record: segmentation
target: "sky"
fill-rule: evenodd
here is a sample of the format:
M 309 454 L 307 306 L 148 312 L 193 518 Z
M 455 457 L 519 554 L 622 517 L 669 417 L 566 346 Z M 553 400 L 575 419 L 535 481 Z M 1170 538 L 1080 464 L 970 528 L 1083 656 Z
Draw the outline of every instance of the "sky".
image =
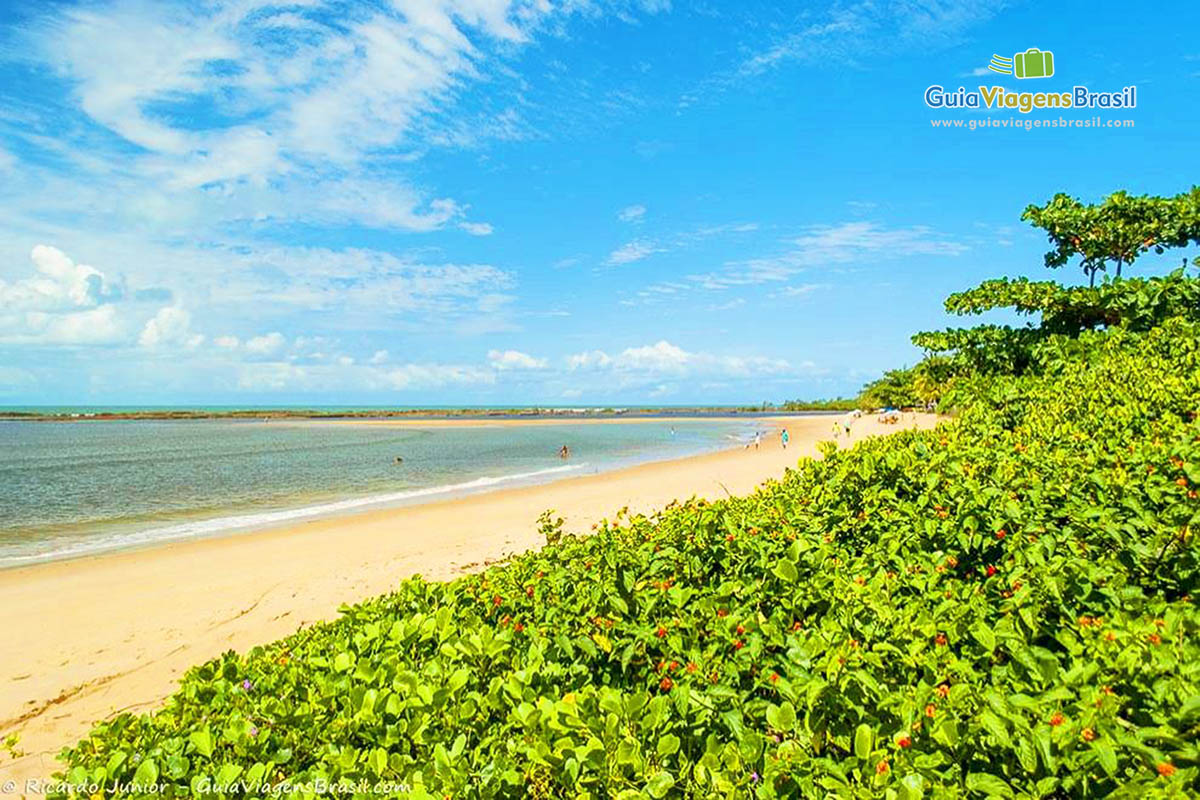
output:
M 403 0 L 373 2 L 0 2 L 0 405 L 588 405 L 760 403 L 850 395 L 884 370 L 918 361 L 911 333 L 959 323 L 943 314 L 944 295 L 1001 275 L 1080 281 L 1078 268 L 1049 273 L 1042 265 L 1046 237 L 1019 220 L 1024 206 L 1064 192 L 1093 203 L 1113 190 L 1174 195 L 1197 182 L 1200 6 L 1181 2 L 1155 4 L 1153 25 L 1132 24 L 1127 4 L 938 1 L 789 3 L 641 0 Z M 928 108 L 923 97 L 929 85 L 1019 91 L 1138 90 L 1134 109 L 1039 111 Z M 987 71 L 988 60 L 1031 48 L 1054 52 L 1055 76 L 1023 80 Z M 1132 121 L 1132 127 L 943 129 L 933 121 L 1091 119 Z M 1176 254 L 1140 261 L 1134 272 L 1155 275 L 1180 264 Z

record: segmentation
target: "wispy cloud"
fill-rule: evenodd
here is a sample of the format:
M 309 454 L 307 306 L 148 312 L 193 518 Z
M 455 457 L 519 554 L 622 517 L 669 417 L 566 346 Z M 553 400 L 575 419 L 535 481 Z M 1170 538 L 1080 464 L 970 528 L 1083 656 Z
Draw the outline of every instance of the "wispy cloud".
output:
M 625 244 L 610 253 L 605 263 L 612 266 L 617 266 L 642 260 L 656 253 L 666 252 L 664 248 L 645 240 L 636 240 Z
M 853 221 L 830 225 L 817 225 L 806 227 L 800 235 L 782 240 L 782 250 L 772 254 L 741 260 L 727 261 L 719 270 L 689 274 L 679 279 L 656 283 L 639 290 L 631 304 L 654 302 L 664 296 L 691 289 L 712 290 L 716 291 L 767 284 L 782 284 L 803 271 L 824 267 L 844 267 L 869 257 L 873 261 L 900 259 L 916 256 L 954 257 L 965 253 L 970 246 L 954 238 L 940 233 L 927 226 L 913 226 L 905 228 L 887 228 L 871 221 Z
M 638 223 L 642 222 L 646 214 L 647 210 L 645 206 L 640 204 L 634 204 L 626 207 L 619 211 L 617 216 L 620 221 L 628 223 Z

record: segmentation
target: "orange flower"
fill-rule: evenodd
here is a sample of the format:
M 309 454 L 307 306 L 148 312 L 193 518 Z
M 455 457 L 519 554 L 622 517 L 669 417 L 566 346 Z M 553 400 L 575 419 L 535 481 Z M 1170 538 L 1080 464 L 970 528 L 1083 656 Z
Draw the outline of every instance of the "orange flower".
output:
M 947 638 L 943 633 L 939 633 L 935 638 L 935 643 L 939 646 L 946 646 L 947 642 Z
M 744 634 L 746 630 L 744 626 L 740 624 L 736 627 L 736 633 L 740 635 Z
M 775 683 L 779 681 L 779 676 L 777 672 L 772 672 L 769 677 L 770 683 Z
M 924 711 L 926 717 L 933 718 L 936 713 L 936 706 L 932 704 L 927 704 Z
M 887 774 L 889 770 L 889 766 L 887 760 L 881 760 L 876 767 L 876 771 L 878 775 L 883 775 Z
M 944 699 L 948 697 L 950 690 L 948 685 L 942 684 L 937 688 L 936 692 L 938 696 Z
M 735 650 L 739 650 L 744 647 L 744 643 L 739 638 L 732 643 L 732 645 Z
M 903 735 L 896 740 L 896 744 L 902 749 L 906 749 L 910 747 L 912 743 L 911 738 L 906 735 Z
M 699 667 L 693 662 L 689 662 L 686 666 L 686 671 L 689 673 L 695 673 Z
M 660 625 L 656 628 L 655 634 L 658 638 L 662 638 L 666 636 L 668 632 L 666 628 Z
M 1089 742 L 1095 740 L 1096 736 L 1095 731 L 1091 728 L 1084 728 L 1081 732 L 1081 736 L 1083 740 Z
M 1159 775 L 1164 778 L 1170 778 L 1176 773 L 1176 767 L 1169 762 L 1160 762 L 1156 768 Z
M 1057 713 L 1053 714 L 1049 720 L 1049 724 L 1053 727 L 1056 727 L 1060 725 L 1065 721 L 1065 717 L 1061 713 L 1055 712 Z
M 664 677 L 660 682 L 660 686 L 661 690 L 665 692 L 671 690 L 673 686 L 673 681 L 668 677 Z

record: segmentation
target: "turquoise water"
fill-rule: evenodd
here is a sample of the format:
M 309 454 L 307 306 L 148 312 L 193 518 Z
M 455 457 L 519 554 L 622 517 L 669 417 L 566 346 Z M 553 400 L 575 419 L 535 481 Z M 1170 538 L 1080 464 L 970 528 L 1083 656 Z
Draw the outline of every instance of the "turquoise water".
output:
M 756 426 L 749 420 L 662 421 L 630 423 L 428 428 L 293 421 L 155 421 L 139 420 L 68 423 L 0 421 L 0 567 L 263 527 L 366 508 L 407 504 L 506 486 L 540 482 L 719 449 L 752 436 Z M 565 462 L 557 454 L 564 443 L 573 455 Z

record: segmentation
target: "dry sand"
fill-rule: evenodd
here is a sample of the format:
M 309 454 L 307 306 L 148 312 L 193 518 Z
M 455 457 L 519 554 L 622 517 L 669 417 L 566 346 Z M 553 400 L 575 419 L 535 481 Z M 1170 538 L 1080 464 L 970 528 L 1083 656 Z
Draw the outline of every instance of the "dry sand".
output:
M 816 442 L 830 438 L 835 416 L 762 420 L 765 428 L 788 427 L 793 444 L 784 452 L 775 433 L 765 438 L 760 451 L 739 449 L 402 508 L 371 511 L 268 530 L 0 571 L 0 737 L 19 731 L 18 758 L 0 752 L 0 779 L 24 780 L 51 775 L 57 768 L 56 753 L 85 735 L 93 723 L 119 712 L 151 710 L 173 691 L 186 668 L 233 649 L 242 650 L 289 635 L 302 626 L 336 616 L 338 606 L 384 593 L 412 574 L 441 580 L 542 544 L 535 520 L 547 508 L 566 518 L 568 530 L 583 531 L 627 505 L 634 511 L 651 512 L 677 499 L 745 494 L 805 456 L 817 456 Z M 851 440 L 910 427 L 934 425 L 933 416 L 906 414 L 899 425 L 883 425 L 868 417 L 855 422 Z M 430 424 L 426 422 L 387 421 L 376 424 Z

